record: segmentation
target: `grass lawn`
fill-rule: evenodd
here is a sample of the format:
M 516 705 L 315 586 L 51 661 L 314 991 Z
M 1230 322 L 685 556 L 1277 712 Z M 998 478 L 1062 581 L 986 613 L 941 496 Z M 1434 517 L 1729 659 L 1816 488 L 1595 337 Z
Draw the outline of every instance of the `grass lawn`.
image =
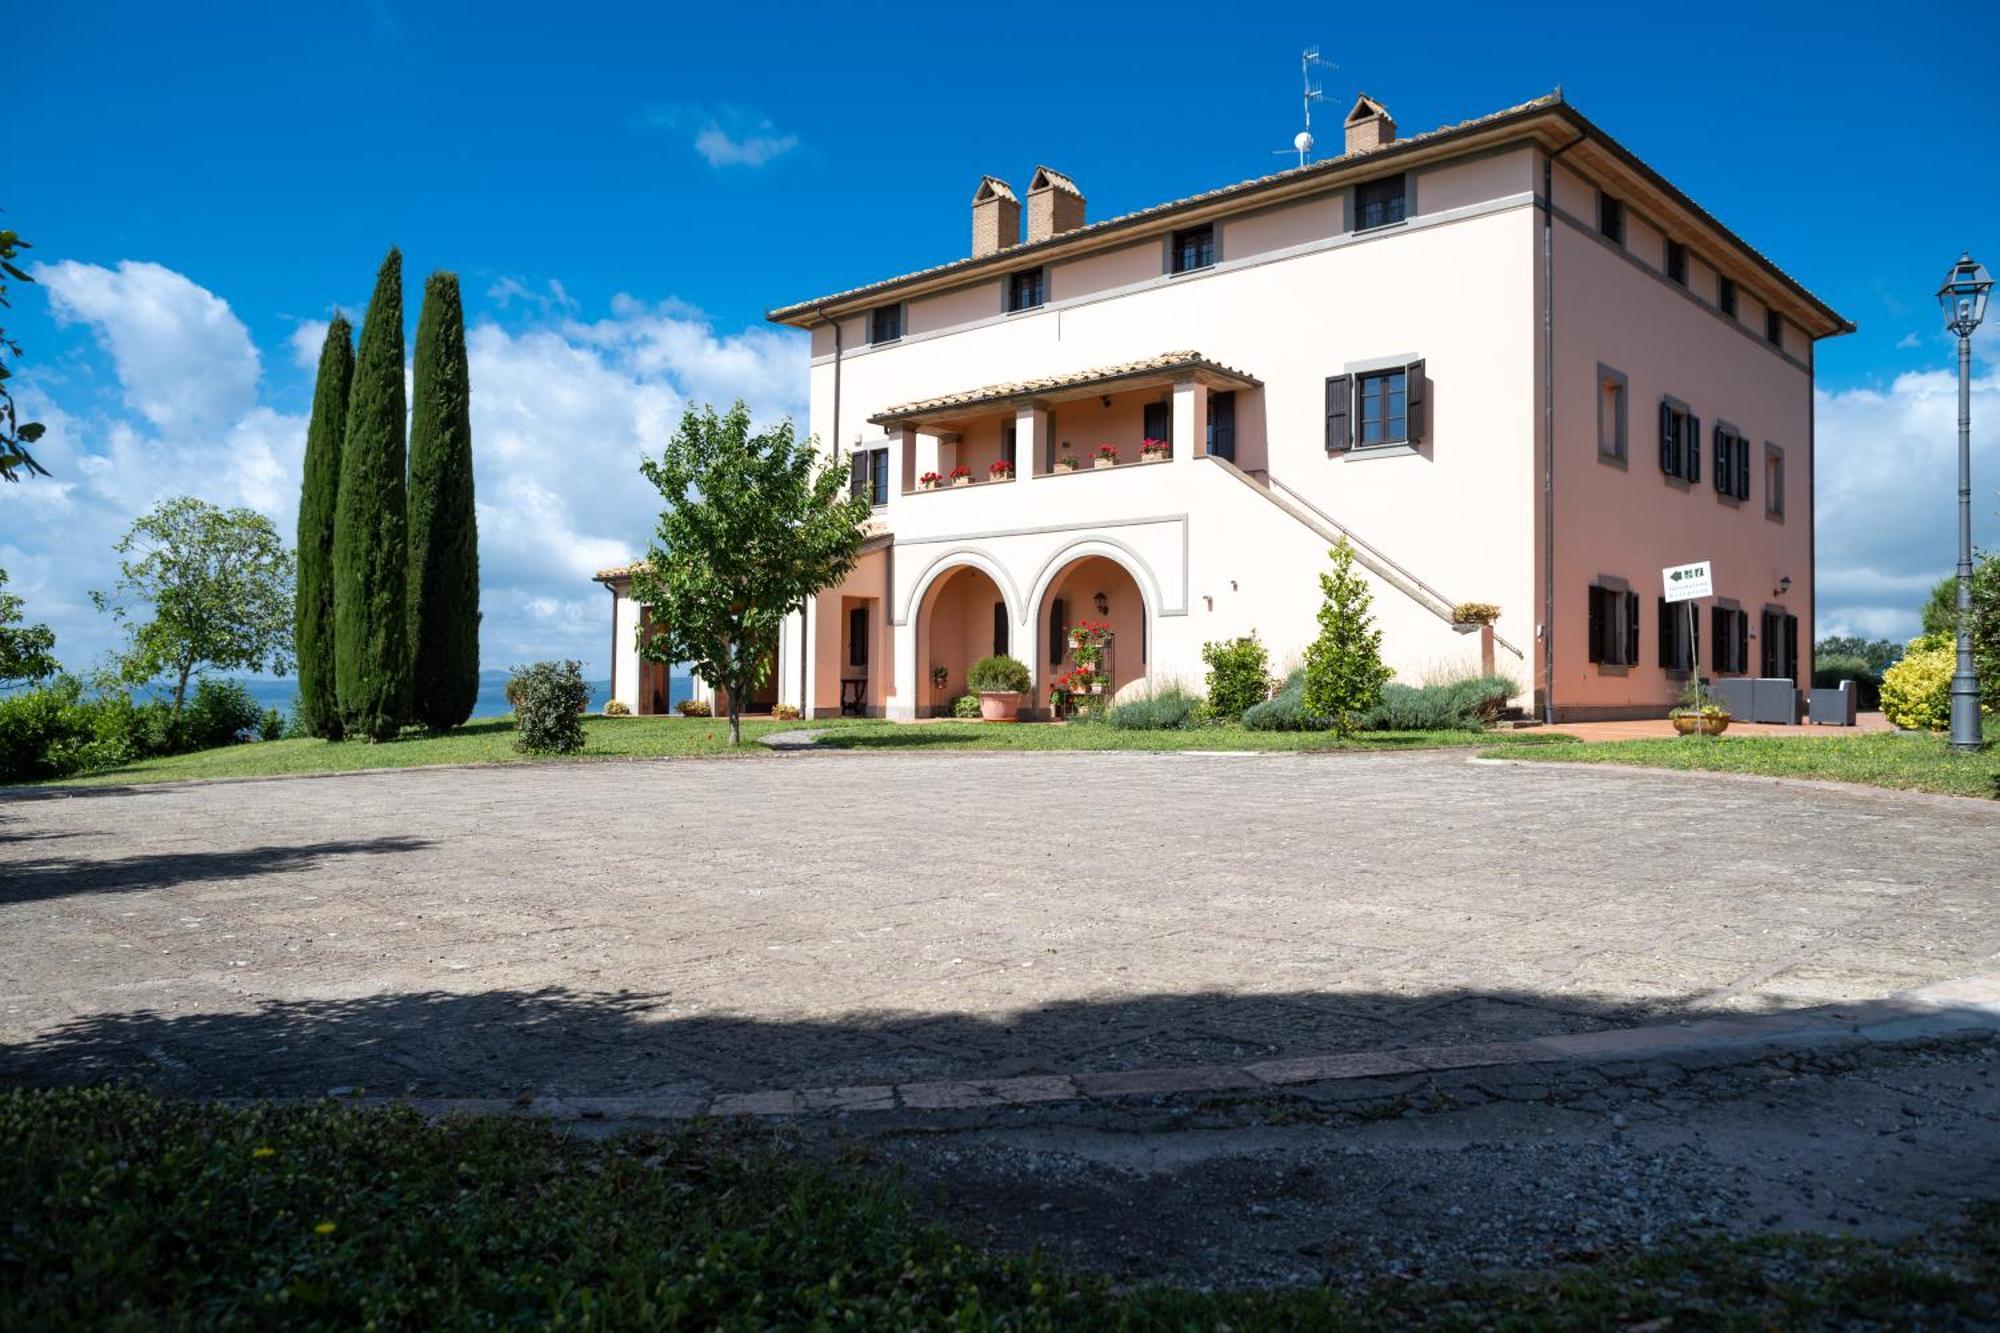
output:
M 1834 737 L 1737 737 L 1652 739 L 1560 746 L 1538 751 L 1488 750 L 1485 757 L 1619 764 L 1687 770 L 1717 771 L 1818 779 L 2000 800 L 2000 749 L 1990 747 L 1979 755 L 1953 755 L 1941 736 L 1872 734 Z
M 1571 740 L 1557 733 L 1455 731 L 1363 732 L 1344 742 L 1328 732 L 1254 731 L 1231 723 L 1178 730 L 1146 731 L 1121 730 L 1099 723 L 989 725 L 976 722 L 940 721 L 914 725 L 875 721 L 840 725 L 823 732 L 817 748 L 864 750 L 1093 750 L 1185 751 L 1190 750 L 1271 751 L 1398 750 L 1485 745 L 1522 746 Z
M 775 1132 L 719 1126 L 581 1139 L 535 1121 L 467 1117 L 429 1124 L 411 1112 L 318 1105 L 229 1109 L 98 1089 L 0 1092 L 0 1307 L 10 1328 L 483 1328 L 1426 1329 L 1666 1327 L 1971 1326 L 1991 1319 L 2000 1278 L 2000 1210 L 1982 1205 L 1966 1227 L 1891 1246 L 1821 1240 L 1705 1241 L 1502 1278 L 1260 1293 L 1112 1284 L 1032 1258 L 998 1256 L 917 1217 L 898 1187 L 854 1157 L 828 1167 L 801 1160 Z
M 767 757 L 771 752 L 754 739 L 773 732 L 810 728 L 825 732 L 824 747 L 860 750 L 1258 750 L 1407 749 L 1485 744 L 1531 744 L 1568 739 L 1544 733 L 1402 732 L 1365 733 L 1344 744 L 1325 733 L 1251 732 L 1235 725 L 1160 732 L 1119 731 L 1099 724 L 993 724 L 942 722 L 913 725 L 888 722 L 826 719 L 810 722 L 744 721 L 744 746 L 731 749 L 726 719 L 667 717 L 591 718 L 585 720 L 586 750 L 567 760 L 712 756 Z M 524 762 L 538 758 L 515 752 L 511 717 L 477 719 L 441 737 L 411 733 L 398 740 L 374 744 L 358 741 L 335 744 L 309 738 L 251 743 L 141 761 L 115 769 L 39 785 L 121 785 L 179 780 L 264 777 L 431 765 Z

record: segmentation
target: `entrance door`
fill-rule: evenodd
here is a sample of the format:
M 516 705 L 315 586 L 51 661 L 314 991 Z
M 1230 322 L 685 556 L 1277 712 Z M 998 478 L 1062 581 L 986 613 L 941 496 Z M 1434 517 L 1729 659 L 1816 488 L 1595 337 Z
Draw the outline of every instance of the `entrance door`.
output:
M 1233 462 L 1235 458 L 1235 391 L 1210 392 L 1208 398 L 1207 451 L 1209 455 Z

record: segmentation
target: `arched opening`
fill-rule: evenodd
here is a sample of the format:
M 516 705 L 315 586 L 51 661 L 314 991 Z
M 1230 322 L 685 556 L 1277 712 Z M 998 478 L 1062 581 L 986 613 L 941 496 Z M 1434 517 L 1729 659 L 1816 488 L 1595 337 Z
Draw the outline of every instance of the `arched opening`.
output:
M 1014 643 L 1015 628 L 1002 590 L 984 570 L 965 564 L 941 574 L 924 593 L 917 620 L 919 716 L 949 716 L 952 702 L 967 692 L 966 675 L 971 664 L 997 652 L 1023 657 L 1023 649 Z
M 1037 611 L 1036 629 L 1043 656 L 1039 675 L 1045 682 L 1068 672 L 1077 664 L 1069 631 L 1086 623 L 1109 626 L 1110 636 L 1103 655 L 1111 692 L 1149 676 L 1153 645 L 1145 598 L 1135 577 L 1119 562 L 1101 555 L 1085 555 L 1065 566 L 1049 583 Z

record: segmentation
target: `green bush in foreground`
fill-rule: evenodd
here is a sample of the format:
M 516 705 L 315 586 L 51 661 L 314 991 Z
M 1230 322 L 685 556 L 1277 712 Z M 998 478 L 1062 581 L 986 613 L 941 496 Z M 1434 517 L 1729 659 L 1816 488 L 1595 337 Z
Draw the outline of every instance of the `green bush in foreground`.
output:
M 982 716 L 981 704 L 977 695 L 968 693 L 957 697 L 952 706 L 952 715 L 958 719 L 975 720 Z
M 1413 687 L 1392 683 L 1383 687 L 1381 700 L 1361 718 L 1360 730 L 1478 730 L 1496 721 L 1509 698 L 1515 693 L 1515 684 L 1503 676 L 1482 676 L 1420 687 Z
M 1239 719 L 1246 710 L 1270 698 L 1268 653 L 1253 633 L 1233 640 L 1206 642 L 1202 650 L 1203 660 L 1208 669 L 1206 678 L 1207 702 L 1213 717 Z
M 1105 717 L 1108 724 L 1115 729 L 1148 731 L 1185 730 L 1196 723 L 1201 701 L 1175 684 L 1168 684 L 1152 692 L 1112 706 Z
M 583 712 L 587 706 L 588 690 L 581 673 L 581 662 L 573 660 L 561 662 L 541 662 L 515 669 L 507 690 L 514 703 L 517 732 L 513 747 L 521 752 L 540 754 L 572 754 L 584 748 Z
M 9 1328 L 486 1328 L 1394 1329 L 1693 1327 L 1979 1326 L 1992 1320 L 1991 1292 L 2000 1282 L 2000 1210 L 1976 1205 L 1967 1227 L 1891 1246 L 1813 1239 L 1707 1240 L 1504 1278 L 1250 1292 L 1198 1291 L 1072 1275 L 1037 1257 L 1011 1258 L 984 1251 L 916 1218 L 904 1193 L 850 1163 L 835 1169 L 808 1161 L 778 1134 L 713 1126 L 593 1140 L 513 1117 L 457 1117 L 431 1124 L 409 1110 L 362 1110 L 331 1104 L 237 1108 L 161 1101 L 139 1092 L 87 1090 L 0 1092 L 0 1298 Z
M 1001 654 L 981 659 L 973 664 L 967 671 L 968 688 L 975 692 L 1007 692 L 1026 693 L 1030 687 L 1030 676 L 1027 666 L 1014 657 Z
M 1911 642 L 1903 657 L 1884 672 L 1880 691 L 1882 711 L 1889 722 L 1908 730 L 1937 731 L 1948 726 L 1950 710 L 1950 683 L 1956 667 L 1955 644 L 1947 637 L 1926 633 Z

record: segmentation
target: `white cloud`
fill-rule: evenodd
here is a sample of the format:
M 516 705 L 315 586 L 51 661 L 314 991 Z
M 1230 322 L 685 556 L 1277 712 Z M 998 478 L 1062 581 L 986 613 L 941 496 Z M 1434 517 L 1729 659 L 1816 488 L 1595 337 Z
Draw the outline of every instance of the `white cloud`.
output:
M 487 297 L 500 309 L 506 309 L 516 301 L 536 308 L 544 314 L 575 311 L 579 306 L 558 280 L 551 279 L 539 290 L 512 276 L 503 276 L 487 288 Z
M 682 131 L 692 130 L 691 147 L 714 168 L 739 167 L 760 168 L 799 145 L 798 135 L 779 131 L 768 117 L 749 109 L 732 106 L 704 107 L 664 105 L 650 108 L 639 117 L 639 124 L 648 128 Z
M 603 674 L 609 642 L 609 597 L 589 581 L 593 571 L 643 554 L 659 514 L 660 498 L 637 473 L 642 454 L 659 452 L 688 402 L 747 400 L 760 422 L 804 414 L 806 354 L 802 338 L 774 330 L 717 331 L 703 313 L 677 301 L 617 296 L 607 317 L 587 322 L 559 317 L 574 306 L 558 283 L 543 287 L 552 314 L 511 326 L 476 318 L 467 331 L 482 585 L 482 659 L 490 668 L 545 657 L 578 657 Z M 263 512 L 289 540 L 294 532 L 306 418 L 258 400 L 257 353 L 225 301 L 159 265 L 125 263 L 114 271 L 77 264 L 48 266 L 50 299 L 97 331 L 130 410 L 103 406 L 84 375 L 16 381 L 24 412 L 49 426 L 37 455 L 55 475 L 9 487 L 0 558 L 33 618 L 53 625 L 65 664 L 83 668 L 114 642 L 111 628 L 86 595 L 116 577 L 112 546 L 137 515 L 161 499 L 183 493 Z M 146 410 L 162 400 L 155 381 L 176 339 L 233 351 L 233 369 L 196 397 L 200 409 Z M 294 362 L 315 365 L 325 325 L 304 320 L 285 340 Z
M 1932 585 L 1952 571 L 1956 559 L 1957 381 L 1955 371 L 1941 370 L 1900 374 L 1886 387 L 1816 393 L 1818 472 L 1818 633 L 1908 638 L 1917 632 L 1919 614 Z M 1973 379 L 1974 540 L 1985 550 L 2000 549 L 2000 445 L 2000 377 L 1988 363 Z
M 258 355 L 245 328 L 225 302 L 182 275 L 154 263 L 123 261 L 114 269 L 71 261 L 35 266 L 34 276 L 49 292 L 52 313 L 60 323 L 87 323 L 113 359 L 127 402 L 159 430 L 179 435 L 211 430 L 232 420 L 253 405 L 259 372 Z
M 1909 350 L 1919 348 L 1922 344 L 1922 339 L 1915 331 L 1907 333 L 1900 338 L 1895 345 L 1896 350 Z
M 327 333 L 330 327 L 330 321 L 309 319 L 300 321 L 295 327 L 288 340 L 294 364 L 301 368 L 316 371 Z

